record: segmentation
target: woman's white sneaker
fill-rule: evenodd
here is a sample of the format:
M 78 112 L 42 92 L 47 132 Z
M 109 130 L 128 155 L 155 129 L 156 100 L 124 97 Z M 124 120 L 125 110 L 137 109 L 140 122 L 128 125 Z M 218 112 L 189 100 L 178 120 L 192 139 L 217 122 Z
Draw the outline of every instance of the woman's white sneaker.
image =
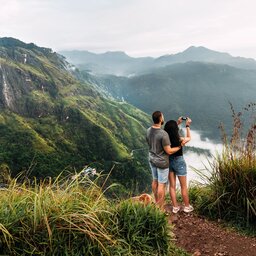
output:
M 177 207 L 173 207 L 172 210 L 173 214 L 174 212 L 175 214 L 179 212 L 180 208 L 178 205 Z
M 185 205 L 183 212 L 184 211 L 186 213 L 192 212 L 194 210 L 193 206 L 190 205 L 186 207 Z

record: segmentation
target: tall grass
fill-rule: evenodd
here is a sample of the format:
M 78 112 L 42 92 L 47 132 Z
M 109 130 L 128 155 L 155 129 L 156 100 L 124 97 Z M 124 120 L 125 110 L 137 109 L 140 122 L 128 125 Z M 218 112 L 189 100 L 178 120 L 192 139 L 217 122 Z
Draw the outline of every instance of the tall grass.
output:
M 101 194 L 99 187 L 88 179 L 80 181 L 67 179 L 63 180 L 58 178 L 54 181 L 50 180 L 45 180 L 37 184 L 36 179 L 33 185 L 26 182 L 22 184 L 18 184 L 17 179 L 13 179 L 7 189 L 1 191 L 0 210 L 1 236 L 0 234 L 1 253 L 44 255 L 72 255 L 76 255 L 76 252 L 92 255 L 106 250 L 106 244 L 113 244 L 114 240 L 107 230 L 101 216 L 112 214 L 107 210 L 108 202 Z
M 140 203 L 132 204 L 128 202 L 122 202 L 118 207 L 116 216 L 119 233 L 120 237 L 124 238 L 129 245 L 135 252 L 140 251 L 145 255 L 164 255 L 168 252 L 170 240 L 170 236 L 169 229 L 162 227 L 167 227 L 167 222 L 166 218 L 163 218 L 163 214 L 156 208 L 149 205 L 142 208 Z
M 199 208 L 200 211 L 214 217 L 230 221 L 239 226 L 255 230 L 256 226 L 256 135 L 256 115 L 255 108 L 256 104 L 252 103 L 245 107 L 243 112 L 236 113 L 232 105 L 231 106 L 233 121 L 233 130 L 230 138 L 229 139 L 224 130 L 223 125 L 221 126 L 223 143 L 224 148 L 222 153 L 217 155 L 212 166 L 213 171 L 212 176 L 208 178 L 209 185 L 205 187 L 192 188 L 191 193 L 191 198 L 194 199 Z
M 101 177 L 93 181 L 86 177 L 80 179 L 78 174 L 74 179 L 67 177 L 63 178 L 59 177 L 54 180 L 50 178 L 39 182 L 35 180 L 31 182 L 26 180 L 20 183 L 20 178 L 10 179 L 7 187 L 0 190 L 0 254 L 11 255 L 124 255 L 179 255 L 177 250 L 170 241 L 170 228 L 164 215 L 154 206 L 146 206 L 126 200 L 119 203 L 111 202 L 105 197 L 101 187 L 96 184 Z

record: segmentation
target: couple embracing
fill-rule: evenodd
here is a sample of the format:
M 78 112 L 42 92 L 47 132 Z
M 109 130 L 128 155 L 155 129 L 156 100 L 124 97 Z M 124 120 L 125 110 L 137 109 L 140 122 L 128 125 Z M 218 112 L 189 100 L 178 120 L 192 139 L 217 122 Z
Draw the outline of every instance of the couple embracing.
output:
M 156 111 L 152 114 L 153 124 L 147 131 L 147 136 L 146 136 L 149 147 L 149 163 L 152 173 L 153 180 L 152 183 L 152 188 L 156 204 L 162 209 L 164 209 L 165 194 L 166 186 L 169 180 L 169 191 L 173 206 L 172 213 L 176 213 L 181 209 L 177 202 L 176 195 L 176 176 L 179 179 L 184 206 L 183 210 L 187 213 L 193 211 L 193 207 L 189 204 L 189 200 L 186 174 L 187 176 L 186 164 L 184 160 L 182 147 L 191 140 L 190 131 L 190 125 L 192 120 L 186 117 L 186 133 L 185 137 L 180 137 L 178 125 L 182 123 L 183 119 L 181 116 L 177 121 L 171 120 L 166 123 L 163 130 L 161 128 L 164 123 L 164 116 L 160 111 Z

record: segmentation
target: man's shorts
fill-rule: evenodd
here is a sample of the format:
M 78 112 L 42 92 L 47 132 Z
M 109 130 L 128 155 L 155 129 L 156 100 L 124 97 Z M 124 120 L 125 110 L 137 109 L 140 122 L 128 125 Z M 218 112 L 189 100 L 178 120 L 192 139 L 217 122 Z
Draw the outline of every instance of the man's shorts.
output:
M 187 170 L 186 163 L 183 157 L 184 156 L 170 156 L 170 172 L 174 172 L 176 174 L 174 175 L 181 176 L 186 176 L 187 174 Z
M 169 168 L 164 168 L 166 169 L 159 168 L 153 165 L 149 162 L 150 167 L 151 169 L 153 180 L 157 180 L 159 183 L 163 183 L 164 184 L 168 182 Z

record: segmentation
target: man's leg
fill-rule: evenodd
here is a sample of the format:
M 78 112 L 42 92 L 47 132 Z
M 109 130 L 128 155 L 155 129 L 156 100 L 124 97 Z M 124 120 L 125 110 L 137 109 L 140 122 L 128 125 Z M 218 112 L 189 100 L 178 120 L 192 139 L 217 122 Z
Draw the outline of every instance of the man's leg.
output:
M 156 204 L 158 200 L 157 190 L 158 192 L 158 177 L 157 168 L 154 166 L 149 162 L 150 168 L 151 168 L 152 176 L 152 191 L 154 195 L 155 201 Z
M 157 168 L 158 176 L 158 182 L 157 193 L 157 197 L 158 199 L 157 204 L 159 207 L 159 208 L 163 210 L 164 209 L 165 195 L 165 188 L 168 181 L 169 168 L 163 169 Z
M 155 201 L 156 204 L 158 200 L 157 191 L 158 193 L 158 181 L 157 180 L 153 180 L 152 183 L 152 190 L 154 195 Z
M 158 183 L 157 195 L 158 199 L 157 204 L 159 207 L 159 208 L 163 210 L 164 209 L 165 195 L 165 188 L 166 184 L 164 183 Z

